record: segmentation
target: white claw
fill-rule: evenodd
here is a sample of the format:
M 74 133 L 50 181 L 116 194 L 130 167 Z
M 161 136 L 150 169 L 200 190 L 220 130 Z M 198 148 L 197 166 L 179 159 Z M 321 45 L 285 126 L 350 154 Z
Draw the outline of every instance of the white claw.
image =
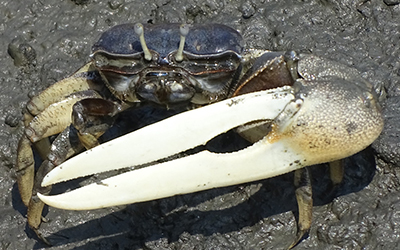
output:
M 252 93 L 236 97 L 174 116 L 101 145 L 72 158 L 50 172 L 45 176 L 42 185 L 49 185 L 79 177 L 101 172 L 140 165 L 168 157 L 203 144 L 218 135 L 238 126 L 251 122 L 263 120 L 272 120 L 271 131 L 261 140 L 242 150 L 230 153 L 213 153 L 206 151 L 127 172 L 63 194 L 51 196 L 37 195 L 47 204 L 59 208 L 76 210 L 91 209 L 151 200 L 214 188 L 238 184 L 272 177 L 311 165 L 338 160 L 357 153 L 372 143 L 379 135 L 383 127 L 383 120 L 378 106 L 374 101 L 365 106 L 365 101 L 357 88 L 335 79 L 331 81 L 310 81 L 298 80 L 295 84 L 298 88 L 295 99 L 293 88 L 288 87 Z
M 106 179 L 99 183 L 95 183 L 60 195 L 48 196 L 38 194 L 40 199 L 48 205 L 64 209 L 77 210 L 84 210 L 147 201 L 182 194 L 196 192 L 213 188 L 228 186 L 273 177 L 303 167 L 304 156 L 294 151 L 284 142 L 271 144 L 265 139 L 237 152 L 220 154 L 203 151 L 197 154 L 171 161 L 132 171 Z
M 284 88 L 247 94 L 190 111 L 185 112 L 146 127 L 98 146 L 82 153 L 68 160 L 47 174 L 42 182 L 42 186 L 46 186 L 76 178 L 102 172 L 130 167 L 158 160 L 204 144 L 216 136 L 242 124 L 256 120 L 273 120 L 294 97 L 289 86 Z
M 135 170 L 106 179 L 96 184 L 89 185 L 67 193 L 51 196 L 39 195 L 40 199 L 51 206 L 66 209 L 78 210 L 91 209 L 151 200 L 181 194 L 195 192 L 212 188 L 237 184 L 270 177 L 291 171 L 302 166 L 292 162 L 302 162 L 303 157 L 287 148 L 284 142 L 272 148 L 268 141 L 263 140 L 239 152 L 220 154 L 205 151 L 175 160 Z M 180 114 L 108 142 L 83 153 L 65 162 L 47 174 L 44 179 L 42 185 L 49 185 L 74 178 L 104 171 L 132 166 L 154 161 L 186 150 L 203 144 L 223 132 L 250 121 L 259 120 L 272 120 L 279 115 L 282 111 L 294 98 L 291 87 L 284 88 L 248 94 Z M 274 162 L 278 163 L 272 170 L 267 163 Z

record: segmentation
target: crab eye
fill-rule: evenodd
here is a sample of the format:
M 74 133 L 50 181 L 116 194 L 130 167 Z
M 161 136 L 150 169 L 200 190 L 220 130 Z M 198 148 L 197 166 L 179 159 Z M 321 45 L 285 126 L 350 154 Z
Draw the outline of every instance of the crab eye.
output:
M 136 68 L 134 67 L 138 65 L 138 62 L 131 60 L 128 59 L 124 60 L 121 58 L 108 58 L 102 55 L 97 55 L 94 62 L 97 68 L 104 68 L 108 67 L 121 68 L 132 68 L 130 69 Z
M 137 53 L 133 55 L 125 56 L 110 54 L 103 51 L 98 51 L 93 54 L 92 57 L 96 68 L 102 71 L 124 72 L 125 73 L 135 74 L 142 70 L 146 67 L 147 63 L 140 53 Z
M 152 56 L 146 44 L 144 37 L 144 29 L 142 24 L 141 23 L 137 23 L 136 25 L 135 23 L 134 29 L 135 33 L 139 36 L 140 42 L 141 45 L 144 53 L 144 56 L 147 61 L 151 61 L 152 60 Z
M 221 72 L 233 72 L 239 67 L 241 58 L 236 54 L 230 51 L 222 53 L 213 55 L 200 56 L 187 53 L 186 56 L 188 60 L 184 61 L 185 66 L 184 66 L 187 71 L 196 76 L 206 74 L 211 74 Z
M 177 62 L 181 62 L 183 59 L 183 53 L 185 42 L 186 36 L 188 35 L 189 31 L 189 25 L 185 24 L 182 24 L 180 27 L 180 42 L 178 50 L 175 56 L 175 59 Z
M 96 66 L 96 67 L 101 68 L 109 64 L 109 60 L 107 60 L 107 58 L 101 55 L 98 56 L 97 55 L 94 62 Z

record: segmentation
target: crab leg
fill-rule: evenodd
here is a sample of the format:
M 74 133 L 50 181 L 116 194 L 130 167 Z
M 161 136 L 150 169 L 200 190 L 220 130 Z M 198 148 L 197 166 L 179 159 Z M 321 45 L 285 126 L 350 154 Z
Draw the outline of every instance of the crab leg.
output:
M 72 158 L 62 164 L 55 170 L 50 172 L 44 180 L 43 185 L 48 185 L 72 179 L 97 173 L 129 167 L 147 163 L 168 157 L 203 144 L 218 135 L 252 120 L 273 120 L 294 97 L 289 86 L 278 90 L 253 93 L 237 97 L 181 114 L 143 128 L 139 130 L 96 147 Z M 243 110 L 254 110 L 251 112 L 243 112 Z M 104 157 L 106 154 L 113 157 Z M 259 107 L 270 107 L 263 109 Z

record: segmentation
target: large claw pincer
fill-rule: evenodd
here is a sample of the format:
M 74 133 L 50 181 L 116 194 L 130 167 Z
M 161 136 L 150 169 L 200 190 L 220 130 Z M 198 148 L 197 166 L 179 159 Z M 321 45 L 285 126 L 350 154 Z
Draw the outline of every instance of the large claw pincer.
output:
M 272 177 L 311 165 L 338 160 L 352 155 L 364 149 L 374 141 L 382 130 L 383 122 L 378 104 L 371 88 L 361 83 L 354 83 L 342 78 L 328 75 L 317 79 L 298 79 L 293 86 L 246 94 L 177 115 L 103 144 L 70 159 L 47 174 L 42 183 L 45 186 L 96 173 L 146 164 L 172 156 L 178 156 L 176 159 L 132 170 L 63 194 L 47 196 L 39 194 L 40 199 L 50 206 L 74 210 L 93 209 L 110 206 L 139 202 L 253 181 Z M 271 126 L 263 138 L 247 148 L 231 153 L 215 153 L 203 151 L 180 158 L 179 153 L 203 144 L 218 135 L 238 126 L 261 121 L 270 122 Z

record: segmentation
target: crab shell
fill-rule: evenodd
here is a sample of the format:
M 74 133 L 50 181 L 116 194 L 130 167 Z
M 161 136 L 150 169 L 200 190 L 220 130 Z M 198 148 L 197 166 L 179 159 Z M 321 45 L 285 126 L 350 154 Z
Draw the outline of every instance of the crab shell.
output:
M 92 48 L 92 61 L 101 74 L 111 92 L 122 101 L 135 102 L 146 100 L 165 105 L 187 101 L 199 104 L 207 104 L 227 98 L 234 74 L 241 64 L 241 54 L 243 50 L 243 39 L 237 31 L 224 25 L 216 24 L 191 24 L 188 32 L 184 37 L 184 46 L 180 60 L 177 60 L 177 54 L 182 37 L 181 24 L 160 24 L 156 25 L 144 24 L 123 24 L 114 27 L 103 33 L 98 41 Z M 145 43 L 140 41 L 140 36 L 133 31 L 142 30 Z M 146 59 L 143 46 L 148 48 L 150 58 Z

